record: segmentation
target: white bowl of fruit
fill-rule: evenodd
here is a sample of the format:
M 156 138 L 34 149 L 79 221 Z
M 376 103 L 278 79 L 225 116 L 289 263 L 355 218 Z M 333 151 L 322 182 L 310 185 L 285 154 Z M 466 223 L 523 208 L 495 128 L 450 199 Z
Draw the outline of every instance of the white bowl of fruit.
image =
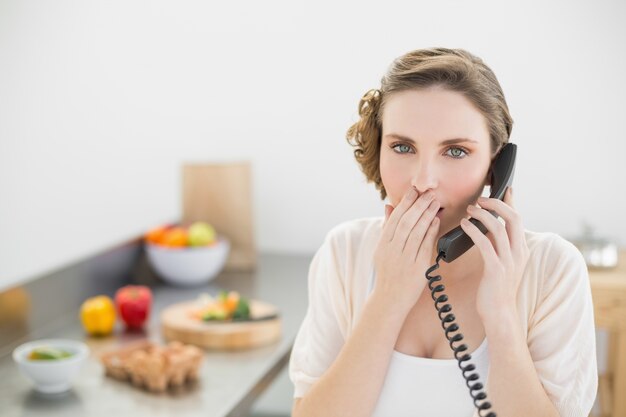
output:
M 145 236 L 145 247 L 148 259 L 155 272 L 166 282 L 178 286 L 197 286 L 205 284 L 217 276 L 223 269 L 229 254 L 230 246 L 228 239 L 217 234 L 213 226 L 205 222 L 195 222 L 187 227 L 179 225 L 168 225 L 155 228 L 147 232 Z

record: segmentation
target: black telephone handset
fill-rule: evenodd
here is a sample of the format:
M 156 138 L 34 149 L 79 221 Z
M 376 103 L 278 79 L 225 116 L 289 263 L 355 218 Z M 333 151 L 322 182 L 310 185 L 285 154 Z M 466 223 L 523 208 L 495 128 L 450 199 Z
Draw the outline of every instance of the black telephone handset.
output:
M 494 160 L 491 167 L 491 189 L 490 198 L 496 198 L 502 200 L 507 188 L 511 185 L 514 173 L 516 152 L 517 148 L 515 144 L 507 143 L 500 151 Z M 468 235 L 458 226 L 441 237 L 438 242 L 437 254 L 442 254 L 442 259 L 448 263 L 453 261 L 467 251 L 474 243 Z M 469 221 L 476 225 L 483 234 L 487 234 L 487 230 L 481 222 L 471 217 Z M 489 211 L 496 217 L 496 212 Z
M 487 400 L 487 396 L 483 389 L 482 383 L 478 382 L 479 377 L 476 372 L 472 373 L 477 368 L 471 363 L 463 364 L 471 360 L 471 355 L 464 352 L 468 349 L 467 345 L 459 343 L 464 339 L 459 327 L 455 322 L 455 316 L 451 313 L 452 309 L 451 305 L 447 303 L 448 297 L 443 293 L 445 286 L 441 283 L 442 275 L 431 275 L 439 266 L 439 261 L 443 259 L 447 262 L 451 262 L 460 256 L 473 246 L 473 241 L 459 226 L 442 236 L 438 242 L 438 255 L 436 259 L 436 263 L 427 270 L 425 275 L 428 280 L 428 286 L 446 337 L 462 372 L 462 377 L 465 379 L 476 409 L 481 417 L 496 417 L 495 412 L 490 411 L 491 405 Z M 516 152 L 517 148 L 515 144 L 508 143 L 500 151 L 494 160 L 491 167 L 491 189 L 490 198 L 503 199 L 507 188 L 511 185 L 514 173 Z M 483 224 L 472 217 L 469 221 L 475 224 L 484 234 L 488 231 Z M 493 216 L 498 217 L 494 211 L 490 211 Z

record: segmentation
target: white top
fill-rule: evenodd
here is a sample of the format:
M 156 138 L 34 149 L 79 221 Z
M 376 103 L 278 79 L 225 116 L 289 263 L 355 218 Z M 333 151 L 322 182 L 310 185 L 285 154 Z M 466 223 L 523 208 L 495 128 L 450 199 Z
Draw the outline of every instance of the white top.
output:
M 473 401 L 462 375 L 456 359 L 433 359 L 412 356 L 393 350 L 386 378 L 375 409 L 372 416 L 377 417 L 390 416 L 405 417 L 417 417 L 421 416 L 436 417 L 469 417 L 473 415 L 474 409 Z M 471 355 L 472 359 L 468 362 L 464 362 L 464 367 L 469 363 L 475 364 L 477 373 L 480 377 L 479 381 L 484 385 L 488 372 L 489 361 L 487 345 L 487 338 L 482 343 Z
M 520 321 L 527 330 L 527 343 L 538 375 L 547 393 L 562 417 L 587 416 L 593 405 L 597 389 L 597 372 L 593 308 L 587 270 L 583 257 L 573 245 L 554 233 L 538 233 L 525 230 L 525 236 L 531 254 L 518 291 L 517 304 Z M 303 397 L 334 361 L 357 323 L 371 288 L 374 252 L 378 242 L 384 218 L 376 217 L 343 222 L 330 231 L 311 262 L 308 281 L 309 299 L 308 310 L 295 341 L 290 360 L 289 374 L 295 388 L 294 397 Z M 408 415 L 476 416 L 471 398 L 456 360 L 419 358 L 394 351 L 374 415 L 394 417 Z M 471 355 L 483 383 L 488 373 L 488 348 L 485 340 Z
M 418 357 L 393 350 L 384 384 L 377 404 L 372 416 L 377 417 L 395 416 L 400 417 L 413 417 L 425 415 L 429 417 L 472 416 L 474 411 L 473 401 L 456 359 L 437 359 Z M 481 382 L 484 386 L 488 375 L 489 365 L 488 342 L 485 337 L 479 347 L 472 351 L 470 346 L 461 354 L 471 353 L 471 360 L 462 362 L 464 367 L 472 363 L 477 369 L 466 374 L 478 373 L 480 379 L 471 383 Z M 376 276 L 374 270 L 368 286 L 368 294 L 373 290 Z M 455 342 L 455 347 L 467 342 L 463 341 Z M 423 394 L 416 397 L 416 392 Z

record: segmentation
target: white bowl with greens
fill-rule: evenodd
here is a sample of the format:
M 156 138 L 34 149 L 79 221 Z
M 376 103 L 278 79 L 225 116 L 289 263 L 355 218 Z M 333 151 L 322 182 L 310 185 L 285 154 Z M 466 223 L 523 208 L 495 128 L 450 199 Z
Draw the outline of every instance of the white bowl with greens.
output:
M 89 355 L 89 349 L 86 344 L 79 341 L 66 339 L 43 339 L 25 343 L 16 348 L 13 352 L 13 358 L 22 372 L 33 381 L 37 391 L 48 394 L 60 393 L 70 389 L 72 380 L 76 375 L 84 361 Z

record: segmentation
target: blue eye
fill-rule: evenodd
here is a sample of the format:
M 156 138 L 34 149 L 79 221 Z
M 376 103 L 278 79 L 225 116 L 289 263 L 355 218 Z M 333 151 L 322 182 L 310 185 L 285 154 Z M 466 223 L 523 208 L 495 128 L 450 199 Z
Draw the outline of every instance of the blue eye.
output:
M 409 153 L 409 152 L 411 149 L 411 147 L 407 145 L 403 144 L 397 144 L 390 147 L 397 153 L 402 154 Z M 398 148 L 402 150 L 398 150 L 395 148 Z
M 457 147 L 452 147 L 447 149 L 446 155 L 448 155 L 455 159 L 461 159 L 464 157 L 463 154 L 465 155 L 469 154 L 463 148 Z

